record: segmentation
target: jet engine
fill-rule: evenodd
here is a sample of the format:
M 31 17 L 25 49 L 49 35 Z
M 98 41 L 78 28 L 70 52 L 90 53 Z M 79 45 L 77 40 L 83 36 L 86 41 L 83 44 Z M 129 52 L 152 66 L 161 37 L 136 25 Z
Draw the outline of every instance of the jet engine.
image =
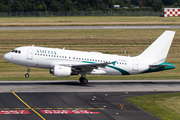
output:
M 57 77 L 70 77 L 71 73 L 71 67 L 62 66 L 56 65 L 52 68 L 54 69 L 50 69 L 50 74 L 52 74 Z

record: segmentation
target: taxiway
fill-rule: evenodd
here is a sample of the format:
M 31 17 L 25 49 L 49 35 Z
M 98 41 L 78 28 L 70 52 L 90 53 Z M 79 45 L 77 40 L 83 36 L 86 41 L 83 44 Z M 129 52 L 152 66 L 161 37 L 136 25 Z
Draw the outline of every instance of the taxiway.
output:
M 77 80 L 73 80 L 63 81 L 65 80 L 57 81 L 52 81 L 0 81 L 0 119 L 12 120 L 18 120 L 23 119 L 30 120 L 34 119 L 39 120 L 52 120 L 56 119 L 67 120 L 77 120 L 81 119 L 86 120 L 97 120 L 101 119 L 106 120 L 145 120 L 157 120 L 160 119 L 136 107 L 125 100 L 125 98 L 142 95 L 153 94 L 165 93 L 172 92 L 176 92 L 180 91 L 180 80 L 89 80 L 89 84 L 85 85 L 81 85 Z
M 125 25 L 119 25 L 117 26 L 22 26 L 6 27 L 0 27 L 0 30 L 83 30 L 88 29 L 86 30 L 95 29 L 179 29 L 180 27 L 180 25 L 127 25 L 129 26 Z

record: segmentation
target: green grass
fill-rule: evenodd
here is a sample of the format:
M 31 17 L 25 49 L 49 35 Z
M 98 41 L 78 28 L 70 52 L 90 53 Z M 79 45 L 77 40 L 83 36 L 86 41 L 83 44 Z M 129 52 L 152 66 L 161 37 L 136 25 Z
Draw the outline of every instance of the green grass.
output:
M 151 29 L 147 30 L 141 29 L 135 29 L 137 30 L 129 29 L 109 29 L 105 30 L 16 30 L 0 31 L 0 39 L 12 39 L 8 44 L 15 44 L 17 40 L 13 41 L 13 39 L 52 39 L 53 39 L 51 44 L 54 44 L 55 46 L 54 42 L 58 42 L 57 39 L 62 38 L 90 38 L 92 35 L 93 37 L 94 38 L 112 38 L 110 39 L 124 38 L 124 40 L 132 39 L 136 40 L 144 38 L 147 39 L 155 39 L 165 31 L 165 29 Z M 171 29 L 176 32 L 175 38 L 180 38 L 180 29 Z M 23 43 L 25 44 L 30 41 L 24 41 L 22 40 L 21 44 Z M 2 41 L 1 44 L 7 44 L 7 42 L 8 41 Z M 42 45 L 41 40 L 38 40 L 37 42 Z M 85 42 L 79 42 L 79 44 L 83 44 Z M 89 42 L 93 41 L 93 39 L 92 38 Z M 110 40 L 109 43 L 112 43 Z M 104 43 L 100 43 L 98 44 L 102 44 Z M 133 44 L 134 46 L 134 43 L 130 43 Z M 66 41 L 68 42 L 67 39 Z M 72 42 L 71 44 L 73 44 Z M 115 42 L 114 44 L 116 44 Z
M 160 118 L 163 120 L 180 120 L 180 100 L 179 102 L 180 97 L 180 93 L 167 93 L 163 94 L 159 94 L 147 95 L 131 97 L 126 99 L 128 101 L 137 106 L 150 113 L 151 113 Z
M 75 25 L 91 25 L 101 23 L 102 25 L 105 24 L 115 24 L 117 23 L 126 25 L 127 24 L 166 24 L 179 24 L 180 20 L 178 17 L 170 17 L 166 18 L 162 17 L 153 17 L 151 16 L 137 17 L 113 16 L 76 16 L 78 17 L 72 16 L 74 17 L 68 16 L 64 16 L 62 17 L 2 17 L 0 23 L 0 25 L 5 26 L 13 26 L 25 24 L 26 25 L 36 25 L 35 23 L 37 23 L 37 25 Z

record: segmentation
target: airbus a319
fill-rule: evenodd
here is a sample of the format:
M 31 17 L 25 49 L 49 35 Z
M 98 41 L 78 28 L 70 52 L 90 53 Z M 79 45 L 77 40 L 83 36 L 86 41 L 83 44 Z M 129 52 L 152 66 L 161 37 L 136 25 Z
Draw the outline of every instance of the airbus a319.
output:
M 27 79 L 29 76 L 30 68 L 32 67 L 49 69 L 50 74 L 59 77 L 69 77 L 72 75 L 76 75 L 81 74 L 81 77 L 79 79 L 80 83 L 85 84 L 89 83 L 86 77 L 86 74 L 95 75 L 129 75 L 145 73 L 167 70 L 175 68 L 175 65 L 165 62 L 168 52 L 175 34 L 175 31 L 166 31 L 158 38 L 143 52 L 139 55 L 134 57 L 114 55 L 108 54 L 104 54 L 96 52 L 85 52 L 81 51 L 69 50 L 55 48 L 51 48 L 32 46 L 25 46 L 16 48 L 11 52 L 4 55 L 4 59 L 8 62 L 19 65 L 25 66 L 29 67 L 25 76 Z

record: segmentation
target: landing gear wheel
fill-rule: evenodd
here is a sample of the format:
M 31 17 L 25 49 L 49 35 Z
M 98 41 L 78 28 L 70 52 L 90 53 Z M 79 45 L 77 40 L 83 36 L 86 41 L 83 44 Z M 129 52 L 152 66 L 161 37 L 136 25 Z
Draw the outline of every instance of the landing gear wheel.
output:
M 28 72 L 26 75 L 25 73 L 25 77 L 28 78 L 29 76 Z
M 86 78 L 86 72 L 82 72 L 81 75 L 81 77 L 79 79 L 80 83 L 83 84 L 87 84 L 88 82 L 88 80 Z
M 80 77 L 79 79 L 80 83 L 83 83 L 84 77 Z
M 89 83 L 88 82 L 88 81 L 85 77 L 82 83 L 85 84 Z
M 31 67 L 28 67 L 27 72 L 25 75 L 26 78 L 30 77 L 29 76 L 29 74 Z
M 79 80 L 81 84 L 87 84 L 88 82 L 88 80 L 86 78 L 82 77 L 80 77 Z

